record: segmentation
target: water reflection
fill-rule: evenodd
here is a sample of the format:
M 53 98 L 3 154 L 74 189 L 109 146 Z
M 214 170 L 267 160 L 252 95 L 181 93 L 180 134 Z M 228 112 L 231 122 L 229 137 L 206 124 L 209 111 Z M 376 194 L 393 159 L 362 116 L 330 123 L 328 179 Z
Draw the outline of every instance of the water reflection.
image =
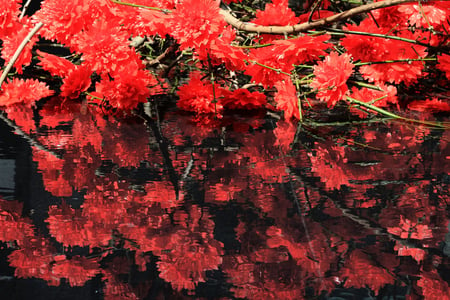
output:
M 25 184 L 16 173 L 15 200 L 6 192 L 0 203 L 0 240 L 4 242 L 4 258 L 13 269 L 4 269 L 3 275 L 44 280 L 48 286 L 90 287 L 105 299 L 153 299 L 203 298 L 290 299 L 340 297 L 345 299 L 370 297 L 405 296 L 429 299 L 449 299 L 449 256 L 450 240 L 448 230 L 449 175 L 448 170 L 450 132 L 429 129 L 408 124 L 380 124 L 320 126 L 312 123 L 301 126 L 256 113 L 253 117 L 236 116 L 220 121 L 206 119 L 193 121 L 190 116 L 169 112 L 159 119 L 144 114 L 118 119 L 98 113 L 81 104 L 62 104 L 55 97 L 38 110 L 39 120 L 34 113 L 13 109 L 7 112 L 9 119 L 14 121 L 16 136 L 9 135 L 8 139 L 23 139 L 28 146 L 30 179 Z M 10 168 L 3 168 L 2 179 L 7 173 L 11 182 L 15 175 Z M 46 194 L 45 201 L 34 196 Z M 16 155 L 16 168 L 22 162 Z

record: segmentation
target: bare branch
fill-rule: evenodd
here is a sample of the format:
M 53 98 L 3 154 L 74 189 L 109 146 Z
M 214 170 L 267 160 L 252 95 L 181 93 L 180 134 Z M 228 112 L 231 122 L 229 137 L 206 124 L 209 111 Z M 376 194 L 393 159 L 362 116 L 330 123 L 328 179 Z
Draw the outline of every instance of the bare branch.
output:
M 261 26 L 243 22 L 231 15 L 231 13 L 225 10 L 221 9 L 220 13 L 223 15 L 226 22 L 239 30 L 249 32 L 253 32 L 261 34 L 287 34 L 299 32 L 303 32 L 320 27 L 342 20 L 352 17 L 352 16 L 378 9 L 412 2 L 417 2 L 417 0 L 384 0 L 386 1 L 377 2 L 359 6 L 343 12 L 324 18 L 315 21 L 303 23 L 291 26 Z

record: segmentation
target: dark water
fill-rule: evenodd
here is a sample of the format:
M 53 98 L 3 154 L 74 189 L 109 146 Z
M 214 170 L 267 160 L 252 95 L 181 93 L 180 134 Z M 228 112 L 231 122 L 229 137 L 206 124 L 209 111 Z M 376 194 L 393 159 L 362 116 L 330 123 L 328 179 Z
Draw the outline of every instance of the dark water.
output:
M 251 116 L 237 113 L 220 121 L 206 118 L 193 123 L 192 116 L 175 112 L 144 114 L 122 118 L 106 117 L 80 104 L 61 104 L 58 98 L 35 111 L 22 109 L 8 112 L 9 119 L 0 120 L 0 238 L 0 290 L 11 299 L 355 299 L 449 299 L 450 266 L 449 201 L 450 131 L 392 122 L 377 122 L 362 124 L 335 122 L 328 124 L 307 122 L 301 126 L 259 112 Z

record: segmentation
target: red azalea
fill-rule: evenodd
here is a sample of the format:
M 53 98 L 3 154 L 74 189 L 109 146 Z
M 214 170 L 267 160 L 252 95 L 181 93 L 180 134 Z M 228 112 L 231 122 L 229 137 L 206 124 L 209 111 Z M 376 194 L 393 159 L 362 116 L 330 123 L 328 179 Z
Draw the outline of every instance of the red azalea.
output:
M 338 101 L 343 99 L 348 92 L 348 88 L 346 84 L 347 80 L 353 72 L 354 65 L 351 62 L 351 56 L 347 54 L 340 55 L 336 52 L 331 52 L 329 56 L 326 57 L 324 61 L 319 62 L 317 66 L 315 66 L 314 71 L 315 78 L 313 80 L 310 86 L 313 88 L 318 89 L 317 98 L 323 101 L 326 101 L 328 106 L 331 107 L 335 105 Z
M 179 99 L 176 105 L 181 109 L 194 112 L 198 114 L 214 114 L 220 118 L 223 110 L 223 106 L 220 99 L 222 92 L 217 83 L 213 86 L 210 81 L 201 80 L 201 73 L 193 73 L 188 83 L 180 87 L 178 93 Z
M 220 14 L 219 9 L 218 2 L 214 0 L 185 0 L 177 5 L 172 14 L 172 28 L 171 35 L 179 41 L 182 50 L 191 47 L 199 49 L 208 45 L 221 34 L 226 24 L 223 18 Z
M 2 91 L 0 91 L 0 107 L 4 106 L 8 106 L 20 103 L 27 105 L 33 105 L 35 101 L 41 98 L 47 97 L 53 94 L 53 91 L 49 89 L 46 84 L 37 80 L 31 79 L 24 79 L 13 78 L 12 80 L 7 82 L 2 85 Z

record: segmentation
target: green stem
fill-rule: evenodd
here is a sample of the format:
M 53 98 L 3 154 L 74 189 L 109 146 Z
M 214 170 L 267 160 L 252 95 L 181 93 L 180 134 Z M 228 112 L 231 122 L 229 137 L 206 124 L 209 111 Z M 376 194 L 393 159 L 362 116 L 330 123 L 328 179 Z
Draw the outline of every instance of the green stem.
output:
M 342 36 L 348 34 L 354 34 L 367 36 L 383 38 L 388 39 L 397 40 L 422 46 L 429 47 L 431 45 L 424 43 L 414 40 L 405 38 L 397 36 L 388 35 L 384 34 L 380 34 L 367 32 L 353 31 L 330 28 L 326 28 L 326 32 L 331 35 L 338 35 Z
M 151 10 L 155 10 L 160 11 L 166 13 L 171 13 L 171 10 L 167 9 L 157 8 L 159 7 L 153 7 L 137 4 L 125 2 L 120 1 L 116 0 L 111 0 L 111 2 L 118 4 L 123 5 L 140 8 L 143 8 Z
M 368 103 L 363 102 L 361 101 L 347 96 L 346 99 L 349 103 L 355 104 L 366 108 L 373 111 L 377 112 L 386 116 L 405 121 L 419 124 L 426 125 L 437 128 L 445 129 L 449 129 L 450 127 L 437 122 L 422 121 L 420 120 L 412 119 L 400 116 Z
M 278 73 L 285 74 L 283 75 L 291 76 L 291 74 L 283 71 L 281 69 L 277 69 L 260 63 L 255 61 L 245 61 L 248 63 L 252 63 L 260 66 L 274 71 Z
M 353 65 L 358 66 L 369 65 L 378 64 L 385 64 L 392 63 L 405 62 L 410 63 L 408 62 L 419 61 L 437 61 L 437 58 L 419 58 L 415 59 L 407 59 L 389 60 L 384 61 L 368 62 L 358 62 Z

